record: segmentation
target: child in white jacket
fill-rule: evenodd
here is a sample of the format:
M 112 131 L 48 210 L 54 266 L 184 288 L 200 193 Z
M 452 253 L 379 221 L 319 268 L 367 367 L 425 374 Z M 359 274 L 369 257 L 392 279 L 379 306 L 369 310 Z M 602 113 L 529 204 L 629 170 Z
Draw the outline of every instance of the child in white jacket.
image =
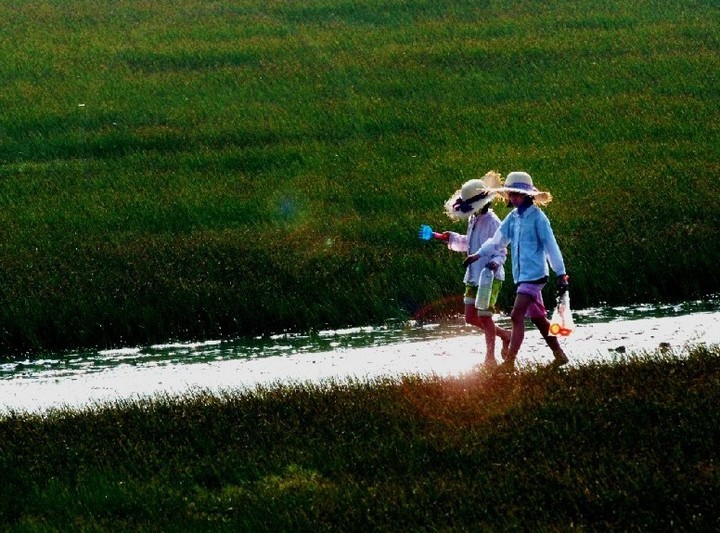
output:
M 467 230 L 466 235 L 451 231 L 434 234 L 436 238 L 446 241 L 450 250 L 468 254 L 468 250 L 476 250 L 488 239 L 493 236 L 500 225 L 500 220 L 490 207 L 497 195 L 494 189 L 501 187 L 500 174 L 490 171 L 481 179 L 474 179 L 467 182 L 445 203 L 445 211 L 452 220 L 467 220 Z M 501 354 L 505 354 L 510 341 L 510 332 L 498 327 L 494 322 L 491 311 L 479 311 L 475 306 L 480 273 L 483 267 L 490 265 L 494 272 L 491 308 L 495 306 L 500 288 L 505 277 L 504 264 L 506 257 L 506 249 L 496 247 L 488 253 L 478 258 L 480 260 L 467 266 L 464 277 L 465 291 L 464 296 L 465 322 L 478 327 L 485 333 L 486 349 L 485 366 L 490 367 L 496 366 L 495 351 L 495 336 L 500 337 L 503 343 Z

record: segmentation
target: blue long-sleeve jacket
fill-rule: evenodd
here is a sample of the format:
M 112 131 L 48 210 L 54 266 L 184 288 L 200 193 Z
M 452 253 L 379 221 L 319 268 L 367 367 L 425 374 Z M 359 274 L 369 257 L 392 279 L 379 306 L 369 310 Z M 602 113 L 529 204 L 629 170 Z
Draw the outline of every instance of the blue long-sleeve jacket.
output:
M 500 247 L 510 245 L 513 279 L 516 284 L 543 280 L 549 276 L 548 263 L 557 276 L 566 274 L 563 258 L 551 227 L 549 220 L 542 210 L 533 204 L 522 212 L 518 209 L 514 209 L 503 221 L 493 236 L 489 239 L 475 252 L 483 256 Z

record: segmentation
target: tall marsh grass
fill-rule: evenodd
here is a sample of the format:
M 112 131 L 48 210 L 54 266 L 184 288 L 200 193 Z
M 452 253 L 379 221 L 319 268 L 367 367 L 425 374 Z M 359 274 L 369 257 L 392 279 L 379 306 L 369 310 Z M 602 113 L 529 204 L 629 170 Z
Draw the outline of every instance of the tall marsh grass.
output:
M 276 331 L 375 322 L 410 315 L 461 291 L 461 258 L 414 238 L 420 222 L 458 231 L 441 212 L 442 203 L 465 180 L 491 170 L 528 170 L 556 199 L 547 209 L 568 264 L 575 305 L 692 298 L 719 291 L 718 219 L 715 213 L 719 111 L 717 82 L 720 17 L 715 2 L 507 2 L 500 4 L 412 1 L 207 2 L 67 1 L 4 4 L 0 106 L 0 344 L 4 350 L 35 350 Z M 499 300 L 507 309 L 513 295 L 506 289 Z
M 720 354 L 717 347 L 696 347 L 682 354 L 638 353 L 611 365 L 590 365 L 561 372 L 538 368 L 515 374 L 471 374 L 455 378 L 403 378 L 315 385 L 274 386 L 215 395 L 200 392 L 186 397 L 125 401 L 80 411 L 57 410 L 43 415 L 7 414 L 0 417 L 0 529 L 11 531 L 85 530 L 94 531 L 260 531 L 355 530 L 712 531 L 719 527 L 718 497 Z

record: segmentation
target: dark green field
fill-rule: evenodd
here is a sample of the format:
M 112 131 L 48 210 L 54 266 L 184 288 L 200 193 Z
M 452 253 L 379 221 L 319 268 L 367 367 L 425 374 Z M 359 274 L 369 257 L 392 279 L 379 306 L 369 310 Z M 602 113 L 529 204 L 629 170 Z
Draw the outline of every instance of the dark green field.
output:
M 241 335 L 376 323 L 411 316 L 424 309 L 443 314 L 458 309 L 463 258 L 415 238 L 419 223 L 460 231 L 442 214 L 442 204 L 463 181 L 489 171 L 525 170 L 556 197 L 547 209 L 567 263 L 575 306 L 705 297 L 720 290 L 717 208 L 719 125 L 720 15 L 716 1 L 507 2 L 338 0 L 294 2 L 224 1 L 112 1 L 55 0 L 43 2 L 5 1 L 0 6 L 0 58 L 0 343 L 3 353 Z M 499 300 L 507 309 L 513 294 L 508 288 Z
M 454 313 L 460 305 L 462 256 L 416 238 L 419 223 L 462 231 L 442 214 L 442 204 L 464 181 L 489 171 L 526 170 L 556 198 L 546 209 L 567 262 L 574 306 L 696 299 L 720 292 L 720 219 L 717 214 L 720 134 L 720 7 L 716 1 L 383 1 L 9 0 L 0 3 L 0 352 L 5 359 L 21 352 L 236 336 L 377 323 L 422 314 Z M 271 387 L 248 392 L 124 402 L 85 410 L 0 415 L 0 531 L 714 531 L 719 529 L 720 355 L 717 347 L 693 346 L 681 353 L 637 354 L 618 364 L 441 378 Z M 499 302 L 507 309 L 513 295 L 507 284 Z

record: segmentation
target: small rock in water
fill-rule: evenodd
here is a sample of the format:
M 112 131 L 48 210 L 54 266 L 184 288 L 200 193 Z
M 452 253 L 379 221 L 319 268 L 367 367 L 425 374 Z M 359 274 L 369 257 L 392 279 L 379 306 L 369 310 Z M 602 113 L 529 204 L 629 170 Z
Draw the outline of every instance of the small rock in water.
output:
M 616 347 L 613 351 L 620 353 L 626 353 L 626 347 L 623 345 Z

